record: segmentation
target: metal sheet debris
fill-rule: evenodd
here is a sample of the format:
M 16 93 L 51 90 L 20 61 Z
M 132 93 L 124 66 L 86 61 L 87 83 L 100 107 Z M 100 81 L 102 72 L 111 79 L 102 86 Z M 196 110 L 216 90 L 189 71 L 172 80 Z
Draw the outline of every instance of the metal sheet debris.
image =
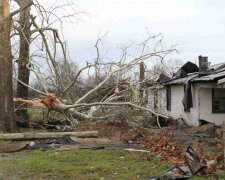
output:
M 190 170 L 193 175 L 194 175 L 198 172 L 204 168 L 204 166 L 200 164 L 200 159 L 199 157 L 194 150 L 189 144 L 185 153 L 185 159 Z
M 185 159 L 188 166 L 181 166 L 183 167 L 174 166 L 168 169 L 168 170 L 157 176 L 151 176 L 147 179 L 150 180 L 171 180 L 184 179 L 188 179 L 194 175 L 202 170 L 205 166 L 201 165 L 199 156 L 195 153 L 194 149 L 189 145 L 188 146 L 185 152 Z
M 185 180 L 183 179 L 188 179 L 192 176 L 189 170 L 185 167 L 180 167 L 174 166 L 172 167 L 160 175 L 158 176 L 152 176 L 147 179 L 150 180 L 175 180 L 180 179 Z

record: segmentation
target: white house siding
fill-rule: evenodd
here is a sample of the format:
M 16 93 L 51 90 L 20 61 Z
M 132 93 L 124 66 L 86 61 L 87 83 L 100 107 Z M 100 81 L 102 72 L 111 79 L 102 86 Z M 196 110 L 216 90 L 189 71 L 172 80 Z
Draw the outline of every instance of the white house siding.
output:
M 198 126 L 199 124 L 199 119 L 214 123 L 217 125 L 221 125 L 224 120 L 225 122 L 225 112 L 224 114 L 218 113 L 212 113 L 212 88 L 225 88 L 225 85 L 210 84 L 202 83 L 196 83 L 192 85 L 193 108 L 190 109 L 190 112 L 184 112 L 184 109 L 182 101 L 184 94 L 184 86 L 182 85 L 172 85 L 171 88 L 171 111 L 167 111 L 166 106 L 166 89 L 165 87 L 158 90 L 158 102 L 159 112 L 161 111 L 162 113 L 170 116 L 174 118 L 175 119 L 182 118 L 188 125 L 193 126 Z M 152 91 L 153 90 L 149 90 L 148 97 L 148 108 L 154 110 L 154 95 Z
M 212 88 L 221 88 L 224 86 L 222 85 L 201 83 L 197 83 L 192 85 L 192 90 L 193 108 L 190 108 L 190 112 L 184 112 L 182 101 L 184 93 L 183 85 L 173 85 L 171 91 L 172 98 L 171 107 L 171 111 L 168 111 L 169 115 L 174 118 L 183 118 L 185 122 L 189 125 L 194 126 L 198 126 L 199 124 L 199 119 L 214 123 L 220 126 L 225 119 L 225 113 L 212 113 Z
M 171 88 L 171 111 L 167 111 L 165 106 L 166 115 L 167 114 L 175 119 L 182 118 L 188 125 L 197 126 L 198 124 L 198 114 L 195 113 L 197 112 L 196 108 L 191 108 L 190 111 L 191 112 L 184 112 L 184 109 L 182 101 L 184 94 L 184 86 L 182 85 L 172 85 Z M 193 102 L 194 107 L 197 103 L 198 102 Z M 196 96 L 196 93 L 193 93 L 194 96 Z M 164 93 L 166 90 L 166 88 L 164 88 Z M 161 91 L 163 91 L 162 89 Z M 166 104 L 165 102 L 164 104 Z M 166 98 L 166 95 L 165 96 Z
M 184 94 L 184 89 L 182 85 L 172 85 L 171 88 L 171 111 L 168 111 L 169 115 L 174 118 L 177 119 L 182 117 L 182 114 L 184 110 L 182 103 L 182 101 Z
M 222 125 L 222 122 L 225 121 L 225 113 L 212 113 L 212 88 L 222 88 L 223 86 L 224 85 L 220 85 L 210 84 L 206 86 L 205 84 L 199 84 L 199 88 L 198 86 L 199 92 L 199 119 L 201 119 L 210 122 L 214 123 L 219 126 Z

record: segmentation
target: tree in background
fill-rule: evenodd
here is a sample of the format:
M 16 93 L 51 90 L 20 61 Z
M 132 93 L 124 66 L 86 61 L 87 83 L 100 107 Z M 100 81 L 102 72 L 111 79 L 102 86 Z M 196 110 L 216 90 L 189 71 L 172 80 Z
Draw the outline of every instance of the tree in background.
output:
M 19 27 L 14 26 L 18 32 L 19 34 L 19 42 L 20 40 L 19 48 L 18 69 L 18 79 L 24 83 L 29 84 L 30 73 L 30 69 L 26 67 L 29 65 L 30 57 L 30 50 L 31 32 L 30 11 L 30 6 L 28 5 L 33 4 L 31 0 L 15 0 L 19 6 L 20 8 Z M 23 126 L 29 127 L 29 116 L 27 110 L 27 105 L 25 104 L 18 103 L 17 106 L 20 107 L 16 112 L 19 121 L 25 125 Z M 23 85 L 19 82 L 17 82 L 17 87 L 16 96 L 20 98 L 24 98 L 27 99 L 28 97 L 28 87 Z

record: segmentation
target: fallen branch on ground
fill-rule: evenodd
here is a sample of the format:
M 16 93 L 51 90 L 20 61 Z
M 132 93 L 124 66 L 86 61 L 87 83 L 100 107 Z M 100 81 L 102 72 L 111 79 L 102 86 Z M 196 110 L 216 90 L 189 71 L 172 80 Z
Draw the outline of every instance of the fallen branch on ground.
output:
M 82 138 L 98 137 L 98 132 L 96 131 L 82 131 L 80 132 L 42 132 L 34 133 L 36 132 L 30 133 L 16 133 L 4 134 L 0 134 L 0 140 L 25 140 L 42 139 L 57 138 L 61 138 L 66 136 L 70 136 Z

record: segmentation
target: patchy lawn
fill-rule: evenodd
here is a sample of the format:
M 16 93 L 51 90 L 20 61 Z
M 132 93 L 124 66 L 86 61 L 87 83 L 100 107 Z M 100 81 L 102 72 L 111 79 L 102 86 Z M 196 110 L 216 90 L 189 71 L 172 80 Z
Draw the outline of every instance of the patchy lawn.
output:
M 142 179 L 150 175 L 158 174 L 164 171 L 172 165 L 168 163 L 160 160 L 159 158 L 155 157 L 148 153 L 138 152 L 132 152 L 121 150 L 82 150 L 60 151 L 51 151 L 23 151 L 15 153 L 5 154 L 0 154 L 0 179 L 3 178 L 11 177 L 11 179 Z

